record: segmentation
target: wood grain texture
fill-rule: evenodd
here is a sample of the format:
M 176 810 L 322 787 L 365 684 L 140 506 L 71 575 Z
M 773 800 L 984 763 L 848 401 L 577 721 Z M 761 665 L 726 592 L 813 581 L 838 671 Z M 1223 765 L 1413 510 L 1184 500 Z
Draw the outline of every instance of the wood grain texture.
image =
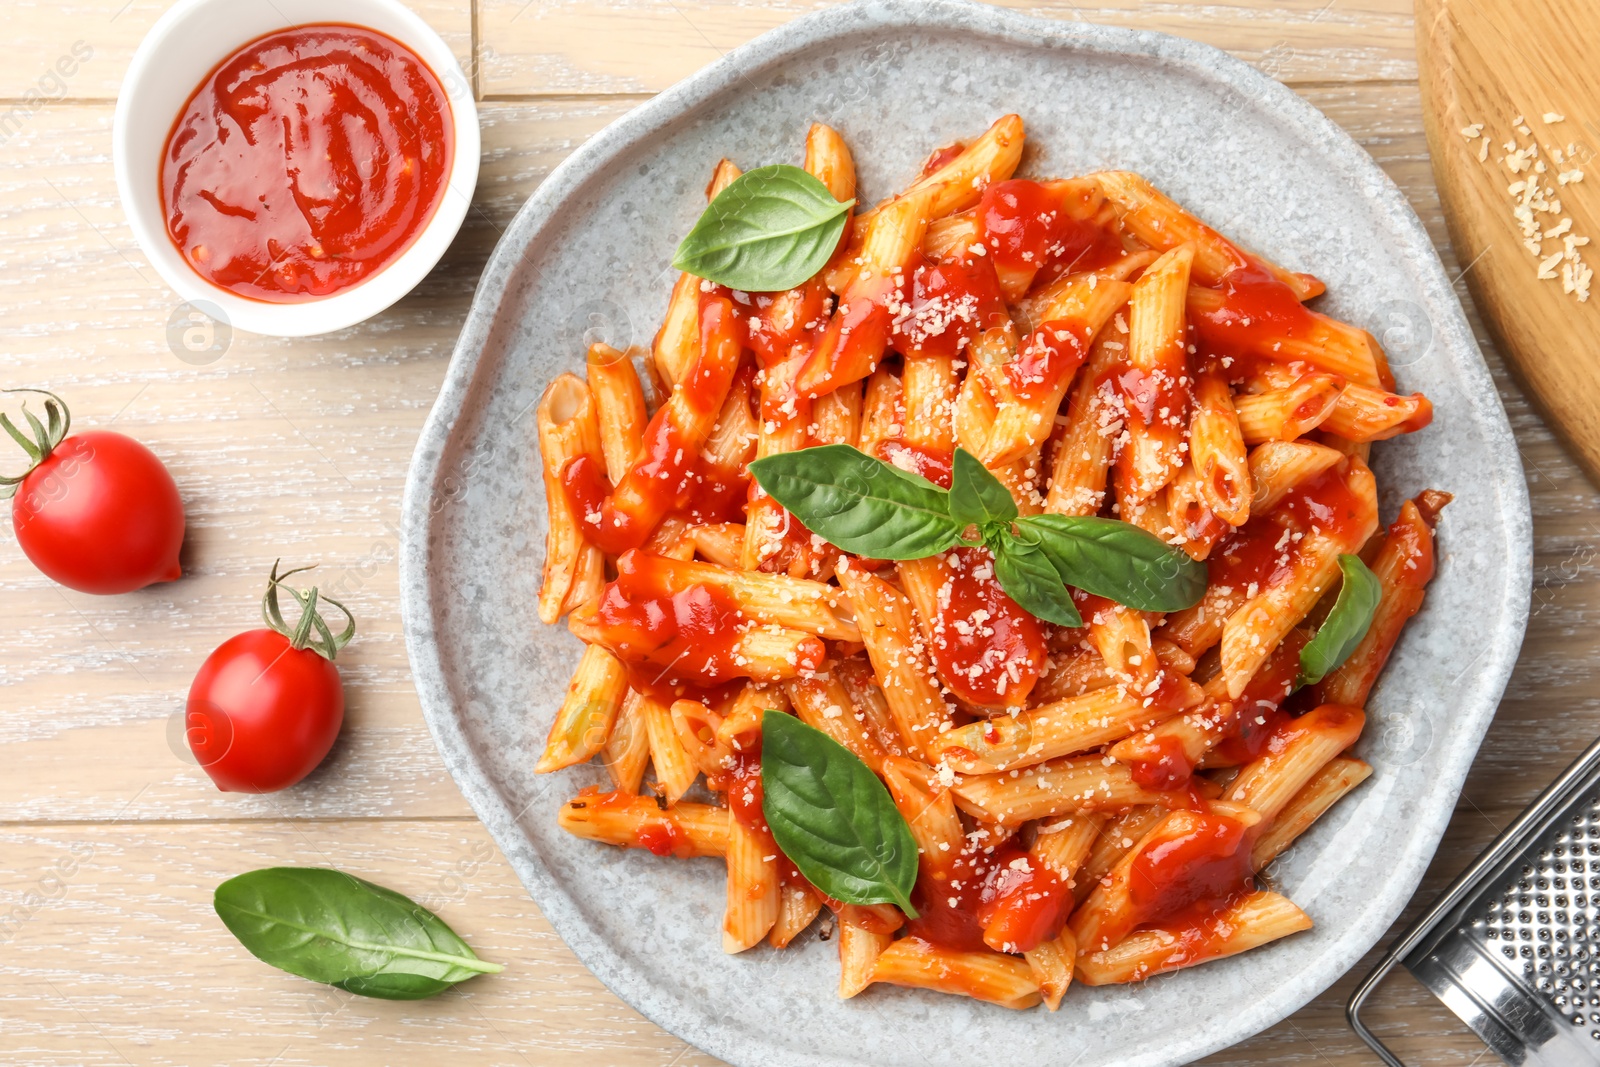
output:
M 1524 245 L 1524 229 L 1513 214 L 1512 182 L 1535 180 L 1557 193 L 1561 210 L 1533 216 L 1541 229 L 1555 229 L 1562 218 L 1570 218 L 1572 233 L 1600 239 L 1600 164 L 1594 148 L 1600 141 L 1600 80 L 1593 58 L 1600 53 L 1600 26 L 1591 10 L 1554 0 L 1418 0 L 1417 39 L 1426 128 L 1454 245 L 1473 266 L 1467 277 L 1471 291 L 1517 372 L 1593 478 L 1600 476 L 1600 288 L 1584 304 L 1564 291 L 1560 280 L 1539 278 L 1540 257 Z M 1539 144 L 1538 166 L 1548 166 L 1548 172 L 1513 174 L 1506 164 L 1507 145 Z M 1479 124 L 1489 141 L 1486 159 L 1479 161 L 1480 144 L 1460 131 Z M 1593 169 L 1589 179 L 1559 185 L 1557 173 Z M 1592 264 L 1600 262 L 1600 246 L 1577 250 Z M 1561 252 L 1559 240 L 1541 244 L 1548 254 Z M 1556 153 L 1577 158 L 1562 166 Z
M 109 159 L 110 103 L 50 103 L 0 146 L 0 385 L 45 385 L 67 394 L 82 426 L 110 425 L 143 439 L 173 467 L 191 522 L 183 582 L 120 598 L 90 598 L 57 589 L 30 568 L 9 532 L 0 536 L 0 759 L 0 1061 L 33 1064 L 369 1064 L 475 1061 L 497 1064 L 698 1064 L 711 1062 L 630 1012 L 588 975 L 547 927 L 443 770 L 422 722 L 405 659 L 397 606 L 393 527 L 412 445 L 438 385 L 477 277 L 500 231 L 555 162 L 633 103 L 601 85 L 596 94 L 485 105 L 483 176 L 468 224 L 442 264 L 413 295 L 374 321 L 330 337 L 297 341 L 238 336 L 222 360 L 196 368 L 167 348 L 166 320 L 176 302 L 134 247 L 115 198 Z M 1436 893 L 1600 728 L 1600 668 L 1593 623 L 1600 610 L 1600 499 L 1511 382 L 1474 318 L 1523 451 L 1536 516 L 1534 614 L 1520 663 L 1420 896 Z M 363 625 L 345 660 L 349 724 L 328 765 L 303 786 L 269 798 L 223 795 L 176 752 L 171 727 L 192 673 L 212 646 L 255 621 L 262 576 L 275 556 L 323 565 L 323 581 L 346 592 Z M 418 1006 L 363 1001 L 279 974 L 234 946 L 208 909 L 210 889 L 230 874 L 272 863 L 336 864 L 434 904 L 487 957 L 512 964 L 507 972 Z M 1354 135 L 1404 189 L 1456 274 L 1430 169 L 1416 83 L 1396 83 L 1414 70 L 1405 4 L 1360 0 L 1293 4 L 1232 1 L 1196 10 L 1179 5 L 1095 6 L 1108 19 L 1196 35 L 1248 57 L 1283 39 L 1300 42 L 1279 73 Z M 1205 1062 L 1218 1067 L 1372 1063 L 1342 1022 L 1349 977 L 1284 1023 Z M 1482 1046 L 1421 988 L 1401 977 L 1386 987 L 1373 1024 L 1411 1064 L 1469 1064 Z M 117 2 L 5 6 L 23 64 L 47 41 L 76 39 L 85 13 L 108 22 Z M 536 4 L 538 11 L 591 20 L 556 59 L 606 53 L 605 64 L 653 69 L 655 49 L 629 42 L 586 1 Z M 415 5 L 437 25 L 471 26 L 462 4 Z M 505 41 L 488 0 L 478 15 L 484 46 Z M 105 81 L 113 88 L 139 34 L 132 33 Z M 138 1 L 123 18 L 153 19 L 160 4 Z M 1450 528 L 1447 511 L 1441 549 L 1471 532 Z
M 739 0 L 479 0 L 481 91 L 491 96 L 560 93 L 635 93 L 661 90 L 760 33 L 837 0 L 778 0 L 764 4 Z M 1183 35 L 1223 48 L 1289 81 L 1414 79 L 1410 0 L 1221 0 L 1205 4 L 1122 0 L 1001 0 L 1001 5 L 1043 17 L 1117 24 Z
M 0 881 L 0 934 L 7 962 L 0 976 L 0 1010 L 6 1019 L 0 1042 L 7 1063 L 107 1065 L 348 1065 L 465 1062 L 521 1067 L 553 1063 L 710 1065 L 715 1062 L 649 1024 L 607 992 L 552 933 L 477 821 L 420 822 L 385 820 L 298 825 L 218 822 L 178 827 L 149 824 L 0 828 L 0 853 L 8 857 Z M 235 873 L 275 865 L 343 867 L 397 890 L 442 915 L 481 955 L 507 968 L 433 1000 L 411 1004 L 370 1000 L 280 973 L 241 950 L 210 906 L 213 887 Z
M 22 115 L 56 100 L 112 100 L 139 42 L 171 2 L 159 0 L 6 0 L 0 18 L 8 46 L 6 63 L 0 73 L 0 139 L 11 133 L 4 123 L 6 114 L 20 103 Z M 427 21 L 453 51 L 465 71 L 471 72 L 473 30 L 471 6 L 461 0 L 407 0 L 407 6 Z M 74 44 L 88 49 L 92 55 L 81 64 L 56 66 L 63 56 L 72 57 Z

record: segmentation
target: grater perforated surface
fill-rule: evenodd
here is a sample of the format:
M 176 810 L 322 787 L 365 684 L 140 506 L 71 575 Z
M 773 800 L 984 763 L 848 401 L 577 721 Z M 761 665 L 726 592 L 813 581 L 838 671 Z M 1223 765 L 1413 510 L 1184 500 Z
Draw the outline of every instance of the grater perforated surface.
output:
M 1504 835 L 1491 852 L 1504 850 L 1492 868 L 1479 872 L 1473 884 L 1461 886 L 1457 903 L 1404 959 L 1404 965 L 1480 1035 L 1505 1062 L 1520 1067 L 1600 1067 L 1600 747 L 1596 745 L 1584 770 L 1562 790 L 1545 795 L 1524 816 L 1527 822 Z
M 1575 1027 L 1583 1027 L 1593 1041 L 1600 1045 L 1600 790 L 1576 798 L 1570 809 L 1535 844 L 1496 895 L 1485 900 L 1483 909 L 1461 933 L 1484 940 L 1515 973 Z
M 1491 1050 L 1512 1067 L 1600 1067 L 1600 740 L 1594 742 L 1546 788 L 1396 941 L 1352 995 L 1346 1012 L 1351 1026 L 1388 1067 L 1406 1067 L 1363 1021 L 1360 1012 L 1393 966 L 1403 965 L 1484 1040 Z

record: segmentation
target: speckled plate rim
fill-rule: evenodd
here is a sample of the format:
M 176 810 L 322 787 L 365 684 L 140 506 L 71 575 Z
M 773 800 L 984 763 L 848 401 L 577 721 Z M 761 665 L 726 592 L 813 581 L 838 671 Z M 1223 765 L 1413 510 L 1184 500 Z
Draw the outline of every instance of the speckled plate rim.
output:
M 1395 252 L 1422 291 L 1438 345 L 1450 353 L 1477 422 L 1486 431 L 1496 468 L 1480 473 L 1501 499 L 1506 531 L 1508 597 L 1472 686 L 1476 699 L 1457 708 L 1442 774 L 1417 818 L 1413 841 L 1425 844 L 1401 855 L 1389 878 L 1373 888 L 1370 905 L 1315 965 L 1229 1016 L 1224 1026 L 1198 1029 L 1149 1054 L 1128 1059 L 1127 1067 L 1171 1067 L 1225 1048 L 1285 1018 L 1330 985 L 1376 943 L 1413 894 L 1442 836 L 1457 796 L 1514 665 L 1527 621 L 1531 578 L 1531 515 L 1519 455 L 1497 392 L 1462 309 L 1422 224 L 1397 186 L 1343 130 L 1288 88 L 1214 47 L 1164 34 L 1077 22 L 1047 21 L 961 0 L 859 0 L 795 20 L 748 43 L 606 127 L 555 168 L 524 205 L 497 245 L 480 282 L 439 394 L 413 456 L 402 507 L 400 571 L 402 616 L 413 676 L 428 726 L 450 771 L 470 805 L 490 830 L 546 918 L 594 975 L 653 1022 L 718 1057 L 735 1064 L 826 1064 L 828 1059 L 723 1028 L 713 1012 L 652 984 L 610 943 L 593 935 L 574 903 L 554 881 L 461 727 L 434 632 L 428 575 L 431 502 L 446 474 L 441 462 L 522 253 L 565 201 L 608 164 L 686 112 L 723 94 L 732 84 L 817 44 L 866 28 L 955 29 L 1011 42 L 1142 58 L 1227 87 L 1274 111 L 1304 143 L 1374 194 L 1375 205 L 1401 232 Z

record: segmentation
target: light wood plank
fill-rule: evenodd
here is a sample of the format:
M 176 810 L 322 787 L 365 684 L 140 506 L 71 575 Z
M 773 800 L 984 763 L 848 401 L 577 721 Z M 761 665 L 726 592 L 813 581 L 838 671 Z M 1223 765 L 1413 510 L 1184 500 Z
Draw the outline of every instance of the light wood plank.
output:
M 466 810 L 436 758 L 411 691 L 395 603 L 394 522 L 408 458 L 479 270 L 499 230 L 551 166 L 628 104 L 590 100 L 485 108 L 485 173 L 468 227 L 440 269 L 410 298 L 370 325 L 330 339 L 294 342 L 241 336 L 221 362 L 199 369 L 180 362 L 165 348 L 164 325 L 173 301 L 131 244 L 103 164 L 110 129 L 108 107 L 54 107 L 27 133 L 27 154 L 0 172 L 0 297 L 5 303 L 0 364 L 10 382 L 52 384 L 73 398 L 82 426 L 114 422 L 167 457 L 187 495 L 192 528 L 184 583 L 112 599 L 77 596 L 41 579 L 8 538 L 0 566 L 12 622 L 1 658 L 9 698 L 0 709 L 0 736 L 18 773 L 0 776 L 0 806 L 17 818 L 400 815 L 464 814 Z M 223 796 L 172 751 L 168 734 L 192 673 L 207 652 L 234 631 L 254 625 L 262 572 L 276 556 L 322 564 L 362 618 L 362 634 L 344 660 L 351 704 L 346 736 L 312 786 L 267 798 Z M 1534 480 L 1541 604 L 1500 722 L 1537 722 L 1552 683 L 1582 692 L 1595 681 L 1579 616 L 1596 598 L 1594 496 L 1508 383 L 1504 389 Z M 1306 89 L 1306 95 L 1354 132 L 1408 191 L 1438 241 L 1444 232 L 1428 172 L 1414 88 L 1339 86 Z M 1575 753 L 1600 710 L 1579 699 L 1572 730 L 1542 734 L 1549 749 Z M 1491 744 L 1479 764 L 1493 769 L 1486 792 L 1499 796 L 1520 774 Z
M 658 91 L 701 68 L 746 41 L 797 16 L 829 5 L 834 0 L 786 0 L 756 5 L 733 0 L 480 0 L 481 89 L 487 96 Z M 1048 18 L 1117 24 L 1187 36 L 1226 49 L 1282 79 L 1293 82 L 1415 79 L 1410 0 L 1221 0 L 1203 5 L 1125 0 L 1002 0 L 1003 5 Z
M 109 107 L 48 108 L 0 156 L 0 379 L 57 384 L 75 398 L 83 425 L 113 421 L 168 457 L 187 495 L 193 527 L 185 583 L 111 601 L 60 593 L 36 575 L 7 536 L 0 554 L 8 639 L 0 650 L 0 744 L 7 746 L 0 807 L 9 819 L 123 819 L 117 826 L 1 826 L 0 922 L 75 848 L 95 850 L 42 906 L 37 901 L 9 949 L 23 965 L 0 976 L 0 1051 L 27 1063 L 250 1063 L 290 1046 L 280 1063 L 386 1063 L 482 1048 L 485 1062 L 710 1063 L 620 1007 L 565 953 L 522 892 L 475 822 L 326 821 L 343 816 L 463 816 L 466 810 L 433 753 L 410 689 L 395 604 L 391 527 L 412 442 L 435 389 L 474 282 L 497 233 L 550 166 L 629 103 L 565 100 L 485 109 L 485 173 L 472 221 L 443 266 L 412 298 L 369 326 L 313 343 L 241 338 L 219 364 L 193 369 L 168 354 L 162 329 L 172 300 L 131 247 L 108 173 Z M 351 723 L 332 763 L 311 785 L 270 799 L 221 796 L 167 748 L 166 723 L 204 652 L 253 620 L 260 571 L 275 554 L 322 561 L 367 623 L 347 662 Z M 1588 620 L 1600 602 L 1598 497 L 1532 413 L 1489 351 L 1529 469 L 1536 523 L 1535 614 L 1517 673 L 1419 899 L 1438 891 L 1600 727 L 1600 689 Z M 442 898 L 441 911 L 489 957 L 520 962 L 515 972 L 423 1006 L 323 1004 L 319 991 L 241 955 L 208 913 L 208 889 L 228 874 L 273 862 L 334 862 L 426 899 L 466 864 L 468 892 Z M 1437 241 L 1444 241 L 1413 86 L 1318 85 L 1301 91 L 1358 137 L 1406 191 Z M 1370 1063 L 1341 1019 L 1350 976 L 1281 1026 L 1207 1061 L 1212 1064 Z M 1468 1063 L 1480 1048 L 1426 992 L 1400 978 L 1376 1019 L 1410 1063 Z M 241 817 L 323 819 L 320 823 L 176 824 L 140 820 Z M 171 935 L 190 952 L 174 964 Z M 61 983 L 62 997 L 40 992 L 45 981 Z
M 179 361 L 166 346 L 165 323 L 176 300 L 141 258 L 121 218 L 106 160 L 109 107 L 52 107 L 26 132 L 26 155 L 8 153 L 0 177 L 0 375 L 7 384 L 52 387 L 71 401 L 79 427 L 111 425 L 144 441 L 167 461 L 185 497 L 189 523 L 184 580 L 125 597 L 96 598 L 61 590 L 34 571 L 8 533 L 0 550 L 0 581 L 12 626 L 0 651 L 0 735 L 10 770 L 0 777 L 0 808 L 11 818 L 138 818 L 348 815 L 465 815 L 468 810 L 438 759 L 412 690 L 397 606 L 395 521 L 413 445 L 434 396 L 479 272 L 501 228 L 557 160 L 627 106 L 603 101 L 485 110 L 485 167 L 476 210 L 442 266 L 409 299 L 365 326 L 326 338 L 292 341 L 238 335 L 222 360 L 200 368 Z M 233 633 L 259 625 L 259 598 L 267 568 L 278 558 L 322 564 L 319 581 L 346 594 L 361 623 L 358 638 L 341 658 L 349 704 L 345 733 L 327 765 L 304 787 L 264 798 L 220 794 L 195 766 L 182 760 L 180 709 L 189 681 L 206 654 Z
M 108 601 L 63 592 L 36 575 L 14 546 L 0 558 L 0 577 L 14 603 L 7 683 L 17 698 L 0 711 L 0 734 L 19 773 L 0 778 L 0 799 L 20 817 L 112 817 L 136 794 L 134 810 L 151 817 L 213 814 L 464 814 L 438 763 L 411 694 L 394 603 L 394 521 L 406 463 L 477 273 L 500 228 L 556 160 L 627 107 L 626 102 L 552 101 L 537 107 L 492 106 L 485 110 L 485 177 L 468 228 L 435 276 L 393 312 L 339 338 L 297 342 L 239 337 L 225 359 L 205 369 L 184 365 L 165 349 L 164 320 L 173 300 L 138 257 L 101 167 L 109 131 L 107 109 L 53 107 L 0 176 L 0 288 L 6 300 L 4 365 L 9 381 L 54 383 L 74 396 L 82 425 L 116 421 L 169 458 L 190 498 L 189 578 L 181 585 Z M 276 556 L 324 562 L 363 618 L 363 636 L 349 652 L 350 730 L 319 786 L 271 798 L 222 797 L 170 751 L 166 727 L 200 658 L 233 631 L 252 624 L 260 572 Z M 1535 477 L 1542 607 L 1503 715 L 1538 714 L 1530 680 L 1592 681 L 1570 613 L 1595 593 L 1593 498 L 1534 417 L 1509 383 L 1504 390 Z M 1438 241 L 1444 233 L 1429 177 L 1414 91 L 1385 86 L 1324 86 L 1303 91 L 1365 143 L 1408 192 Z
M 530 1064 L 707 1065 L 715 1062 L 650 1024 L 604 988 L 555 936 L 476 820 L 419 821 L 329 822 L 309 831 L 290 824 L 117 825 L 0 828 L 0 937 L 8 965 L 0 971 L 1 1046 L 9 1063 L 119 1067 L 165 1064 L 228 1064 L 239 1067 L 465 1062 L 526 1067 Z M 255 959 L 225 929 L 210 904 L 215 885 L 247 870 L 276 865 L 335 866 L 403 893 L 440 914 L 483 957 L 507 967 L 425 1002 L 391 1002 L 363 998 L 285 974 Z
M 7 61 L 0 75 L 0 117 L 12 110 L 14 103 L 61 100 L 113 100 L 137 46 L 155 21 L 172 3 L 166 0 L 7 0 L 3 22 L 8 46 Z M 429 23 L 451 49 L 466 72 L 471 73 L 472 17 L 470 4 L 457 0 L 407 0 L 407 5 Z M 82 64 L 56 66 L 63 56 L 72 57 L 75 44 L 92 52 Z
M 1600 194 L 1594 181 L 1568 181 L 1591 167 L 1595 130 L 1586 118 L 1600 112 L 1600 85 L 1591 58 L 1600 43 L 1600 25 L 1585 11 L 1566 4 L 1480 0 L 1468 5 L 1422 0 L 1418 40 L 1427 125 L 1443 201 L 1449 207 L 1455 245 L 1482 259 L 1468 278 L 1475 299 L 1520 376 L 1592 476 L 1600 478 L 1600 372 L 1591 356 L 1600 342 L 1600 301 L 1589 301 L 1586 279 L 1577 293 L 1566 292 L 1592 264 L 1562 261 L 1563 251 L 1580 258 L 1584 253 L 1558 239 L 1529 241 L 1514 208 L 1533 197 L 1534 236 L 1564 227 L 1587 244 L 1600 220 Z M 1527 146 L 1539 156 L 1519 174 L 1512 173 L 1507 147 Z M 1480 143 L 1461 136 L 1462 129 L 1481 129 Z M 1508 187 L 1528 192 L 1513 197 Z
M 0 877 L 0 933 L 9 965 L 0 972 L 0 1001 L 7 1018 L 0 1045 L 33 1065 L 217 1064 L 250 1065 L 315 1063 L 327 1067 L 433 1060 L 470 1047 L 474 1062 L 553 1065 L 586 1063 L 699 1065 L 715 1063 L 638 1017 L 588 974 L 541 917 L 479 824 L 471 820 L 385 820 L 315 825 L 236 823 L 0 827 L 0 848 L 9 860 Z M 485 958 L 506 964 L 505 973 L 478 979 L 432 1001 L 409 1005 L 362 999 L 280 973 L 249 956 L 223 928 L 209 905 L 214 886 L 239 872 L 272 865 L 336 866 L 405 893 L 442 915 Z M 1370 960 L 1285 1023 L 1204 1062 L 1210 1065 L 1364 1063 L 1362 1046 L 1342 1022 L 1342 1003 Z M 1414 1063 L 1443 1067 L 1471 1061 L 1476 1039 L 1423 989 L 1403 975 L 1386 986 L 1373 1023 Z

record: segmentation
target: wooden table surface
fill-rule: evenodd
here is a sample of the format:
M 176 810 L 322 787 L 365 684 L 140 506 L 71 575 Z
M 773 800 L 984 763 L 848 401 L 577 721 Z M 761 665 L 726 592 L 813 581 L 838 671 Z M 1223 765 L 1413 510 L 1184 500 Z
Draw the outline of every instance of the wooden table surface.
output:
M 182 581 L 113 599 L 59 589 L 31 568 L 8 532 L 0 542 L 0 1060 L 8 1064 L 429 1064 L 702 1064 L 714 1062 L 646 1021 L 601 987 L 550 930 L 448 777 L 422 721 L 403 646 L 396 594 L 396 523 L 406 466 L 483 266 L 500 231 L 552 166 L 586 138 L 645 98 L 755 34 L 820 5 L 816 0 L 431 0 L 411 2 L 458 52 L 482 104 L 483 170 L 473 212 L 441 266 L 406 300 L 361 328 L 293 342 L 237 334 L 223 357 L 204 366 L 178 359 L 167 338 L 176 300 L 138 251 L 117 201 L 110 156 L 113 101 L 132 52 L 167 0 L 5 0 L 0 20 L 8 50 L 0 93 L 0 385 L 50 387 L 71 401 L 79 427 L 111 426 L 145 441 L 169 465 L 183 492 L 189 524 Z M 1520 663 L 1419 896 L 1435 893 L 1600 730 L 1600 677 L 1591 627 L 1600 613 L 1596 495 L 1509 379 L 1480 327 L 1479 334 L 1520 443 L 1535 512 L 1535 607 Z M 1349 131 L 1403 188 L 1428 227 L 1452 276 L 1471 258 L 1448 249 L 1422 133 L 1409 0 L 1213 0 L 1203 5 L 1143 0 L 1014 0 L 1037 14 L 1160 29 L 1221 46 L 1284 81 Z M 363 624 L 342 662 L 349 702 L 345 732 L 325 766 L 299 788 L 259 798 L 217 792 L 181 745 L 183 694 L 202 658 L 228 635 L 254 625 L 263 577 L 276 556 L 321 566 L 321 583 L 343 594 Z M 336 865 L 398 889 L 431 906 L 505 971 L 425 1003 L 365 1000 L 280 973 L 245 954 L 211 911 L 211 889 L 230 875 L 269 864 Z M 1349 977 L 1282 1024 L 1205 1062 L 1218 1065 L 1375 1063 L 1342 1020 Z M 1374 1025 L 1411 1064 L 1467 1064 L 1486 1057 L 1474 1037 L 1407 976 L 1387 985 Z M 93 52 L 68 78 L 52 72 L 75 47 Z

